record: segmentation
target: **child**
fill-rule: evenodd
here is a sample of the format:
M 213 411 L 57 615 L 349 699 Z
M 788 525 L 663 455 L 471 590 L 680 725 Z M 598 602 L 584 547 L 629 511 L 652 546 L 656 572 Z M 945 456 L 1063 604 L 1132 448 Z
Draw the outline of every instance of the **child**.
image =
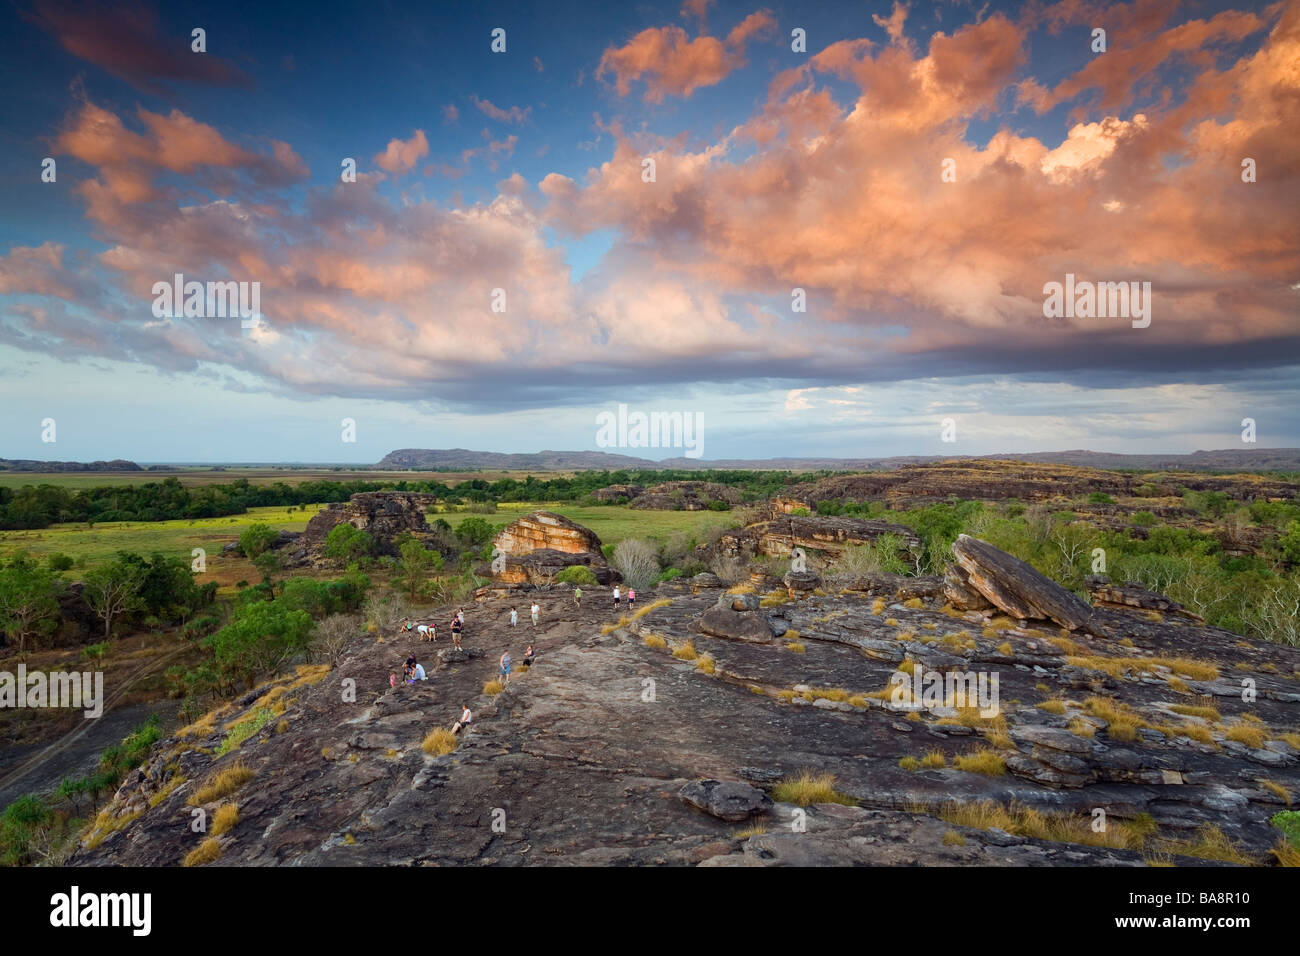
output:
M 517 609 L 512 608 L 510 612 L 510 625 L 508 626 L 515 627 L 517 624 Z
M 391 688 L 395 688 L 397 681 L 396 672 L 390 672 L 389 683 Z
M 630 588 L 629 587 L 627 595 L 628 608 L 630 612 L 633 608 L 636 596 L 634 589 Z

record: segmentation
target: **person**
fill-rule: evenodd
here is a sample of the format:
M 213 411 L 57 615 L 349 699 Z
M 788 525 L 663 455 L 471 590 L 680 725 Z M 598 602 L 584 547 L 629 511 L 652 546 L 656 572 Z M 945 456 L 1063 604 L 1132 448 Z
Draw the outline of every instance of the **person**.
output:
M 514 628 L 517 624 L 517 609 L 512 608 L 510 612 L 510 626 Z
M 454 647 L 461 648 L 462 625 L 459 619 L 454 617 L 452 621 L 452 638 Z
M 532 625 L 536 626 L 538 623 L 540 609 L 535 600 L 531 607 L 531 617 Z
M 407 660 L 403 666 L 403 680 L 407 683 L 413 683 L 414 677 L 414 665 L 413 660 Z
M 575 606 L 580 608 L 582 592 L 580 587 L 575 587 L 573 594 Z
M 397 682 L 396 673 L 394 672 L 390 672 L 390 679 L 389 677 L 390 688 L 395 688 Z
M 430 639 L 431 626 L 427 624 L 421 623 L 416 626 L 416 630 L 419 635 L 422 642 L 426 640 Z
M 472 714 L 468 706 L 463 704 L 462 714 L 460 720 L 453 726 L 452 731 L 454 734 L 469 726 L 472 720 Z
M 523 659 L 523 664 L 531 668 L 535 658 L 534 646 L 530 644 L 527 647 L 525 655 Z
M 505 684 L 508 685 L 512 668 L 512 663 L 510 653 L 507 648 L 501 656 L 499 664 L 500 674 Z
M 458 609 L 456 613 L 456 617 L 463 629 L 464 624 L 464 620 L 463 609 Z
M 629 587 L 627 595 L 628 609 L 632 611 L 635 600 L 635 590 Z
M 411 620 L 407 619 L 404 622 L 402 629 L 409 634 L 415 627 L 415 624 Z
M 620 587 L 616 584 L 613 589 L 613 596 L 615 609 L 618 609 L 621 603 L 621 596 Z

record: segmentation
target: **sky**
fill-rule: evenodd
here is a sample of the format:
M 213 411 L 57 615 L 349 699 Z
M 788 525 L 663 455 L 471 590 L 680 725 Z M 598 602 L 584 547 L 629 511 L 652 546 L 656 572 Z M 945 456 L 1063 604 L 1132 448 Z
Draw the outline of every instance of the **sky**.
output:
M 1079 449 L 1163 453 L 1300 444 L 1300 2 L 794 2 L 359 4 L 17 2 L 0 15 L 0 457 L 88 461 L 373 463 L 395 448 L 607 450 L 651 458 L 678 457 L 681 448 L 601 445 L 600 413 L 680 413 L 700 422 L 703 458 L 981 454 Z M 247 316 L 219 314 L 212 299 L 161 301 L 178 273 L 184 282 L 243 284 Z M 1133 297 L 1089 314 L 1078 297 L 1119 282 Z M 1051 308 L 1051 283 L 1072 289 L 1071 308 Z

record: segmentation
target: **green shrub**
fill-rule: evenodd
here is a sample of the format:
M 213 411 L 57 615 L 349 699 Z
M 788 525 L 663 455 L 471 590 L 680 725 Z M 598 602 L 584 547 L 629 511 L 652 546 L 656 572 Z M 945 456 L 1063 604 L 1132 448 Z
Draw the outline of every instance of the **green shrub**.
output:
M 555 579 L 556 583 L 566 583 L 581 587 L 598 585 L 597 579 L 594 573 L 589 567 L 582 565 L 573 565 L 566 568 L 556 575 Z

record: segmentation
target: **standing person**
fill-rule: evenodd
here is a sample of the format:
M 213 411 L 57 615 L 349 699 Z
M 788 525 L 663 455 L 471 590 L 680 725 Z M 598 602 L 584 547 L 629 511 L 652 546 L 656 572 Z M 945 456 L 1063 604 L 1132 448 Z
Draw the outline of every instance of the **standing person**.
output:
M 507 648 L 501 656 L 499 664 L 499 672 L 505 684 L 508 685 L 512 668 L 512 662 L 510 652 Z
M 469 726 L 472 720 L 472 715 L 468 705 L 462 704 L 462 714 L 459 721 L 453 726 L 452 731 L 454 734 L 458 733 L 463 729 Z
M 456 617 L 463 629 L 465 623 L 464 618 L 463 609 L 458 609 L 456 613 Z
M 580 587 L 575 586 L 573 594 L 575 606 L 580 609 L 582 592 Z
M 621 601 L 621 593 L 619 585 L 616 584 L 613 589 L 613 594 L 614 606 L 616 610 L 620 607 Z
M 534 601 L 530 608 L 532 625 L 535 627 L 538 622 L 540 609 L 538 604 Z
M 633 608 L 636 596 L 633 588 L 629 587 L 627 595 L 628 608 L 630 612 Z
M 461 648 L 462 625 L 458 617 L 453 617 L 451 625 L 452 637 L 454 647 Z
M 509 626 L 513 627 L 517 626 L 517 609 L 512 608 L 510 612 L 510 624 Z

